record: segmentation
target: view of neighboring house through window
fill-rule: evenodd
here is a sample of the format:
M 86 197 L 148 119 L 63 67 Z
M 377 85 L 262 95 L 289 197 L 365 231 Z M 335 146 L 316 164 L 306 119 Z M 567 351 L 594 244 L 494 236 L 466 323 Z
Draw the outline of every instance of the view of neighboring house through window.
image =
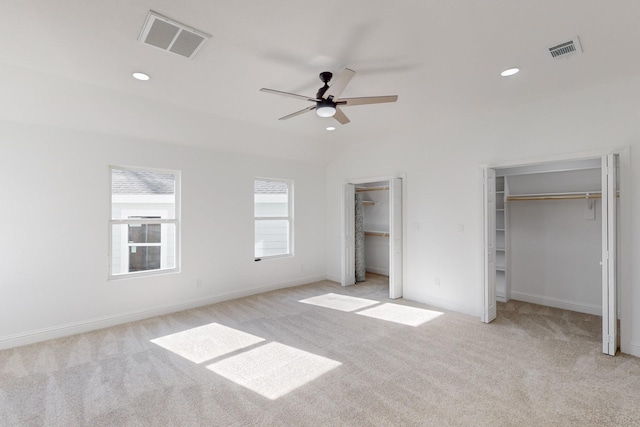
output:
M 178 193 L 179 173 L 175 171 L 159 171 L 118 167 L 111 167 L 111 175 L 110 266 L 109 274 L 113 277 L 148 272 L 158 272 L 177 271 L 178 263 Z
M 254 252 L 255 258 L 262 258 L 292 255 L 293 206 L 292 199 L 292 181 L 260 178 L 255 178 L 254 183 L 255 248 Z

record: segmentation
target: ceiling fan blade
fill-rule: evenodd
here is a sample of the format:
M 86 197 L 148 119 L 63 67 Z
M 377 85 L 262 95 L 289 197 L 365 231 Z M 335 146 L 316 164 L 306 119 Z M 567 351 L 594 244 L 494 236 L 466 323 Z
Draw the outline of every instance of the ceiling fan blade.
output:
M 313 102 L 315 102 L 318 100 L 315 98 L 309 97 L 307 96 L 290 93 L 276 90 L 264 88 L 261 88 L 260 91 L 273 94 L 286 96 Z
M 334 116 L 332 117 L 335 119 L 343 125 L 344 125 L 350 122 L 349 118 L 345 115 L 339 107 L 336 107 L 336 112 Z
M 298 111 L 290 114 L 286 116 L 280 118 L 279 120 L 285 120 L 302 114 L 313 110 L 316 109 L 316 105 L 314 105 Z
M 333 101 L 337 104 L 341 106 L 349 106 L 370 104 L 383 103 L 396 102 L 398 98 L 397 94 L 392 96 L 381 96 L 367 97 L 347 98 L 339 99 Z
M 330 95 L 335 98 L 339 97 L 355 74 L 355 71 L 345 68 L 341 74 L 335 79 L 333 81 L 328 90 L 324 93 L 323 98 L 328 99 Z

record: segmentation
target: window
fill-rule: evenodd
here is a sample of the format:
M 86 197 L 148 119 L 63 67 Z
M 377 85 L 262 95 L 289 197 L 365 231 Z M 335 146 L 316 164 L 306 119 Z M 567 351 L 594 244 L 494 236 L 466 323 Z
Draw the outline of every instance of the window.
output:
M 111 167 L 111 209 L 109 258 L 110 262 L 109 275 L 112 278 L 161 272 L 178 271 L 178 253 L 179 171 L 161 171 L 116 167 Z
M 293 205 L 292 200 L 293 194 L 292 181 L 286 180 L 255 178 L 254 183 L 255 248 L 254 253 L 256 259 L 292 255 Z

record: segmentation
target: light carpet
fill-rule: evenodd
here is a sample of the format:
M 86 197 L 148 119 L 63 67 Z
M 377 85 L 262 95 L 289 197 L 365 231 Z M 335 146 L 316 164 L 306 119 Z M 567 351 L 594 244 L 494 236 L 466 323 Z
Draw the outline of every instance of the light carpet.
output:
M 385 277 L 369 274 L 368 281 L 345 289 L 330 281 L 276 291 L 0 352 L 0 426 L 11 426 L 407 426 L 543 426 L 640 425 L 640 359 L 623 355 L 612 357 L 600 354 L 600 317 L 513 301 L 499 305 L 498 319 L 491 324 L 481 324 L 480 319 L 403 300 L 389 300 Z

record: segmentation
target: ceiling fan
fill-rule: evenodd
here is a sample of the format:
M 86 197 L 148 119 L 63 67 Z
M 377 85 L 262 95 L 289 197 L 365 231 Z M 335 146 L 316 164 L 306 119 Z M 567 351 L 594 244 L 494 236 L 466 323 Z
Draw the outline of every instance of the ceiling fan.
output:
M 300 99 L 314 103 L 314 105 L 280 118 L 279 120 L 284 120 L 315 110 L 317 115 L 321 117 L 332 117 L 342 124 L 346 124 L 350 122 L 346 115 L 342 112 L 341 107 L 359 105 L 393 102 L 397 101 L 398 95 L 386 96 L 363 97 L 349 98 L 338 98 L 344 90 L 355 74 L 355 71 L 345 68 L 343 72 L 336 78 L 329 87 L 329 83 L 334 75 L 327 71 L 320 73 L 319 78 L 325 85 L 318 90 L 315 98 L 271 89 L 263 88 L 259 90 L 263 92 L 286 96 Z

